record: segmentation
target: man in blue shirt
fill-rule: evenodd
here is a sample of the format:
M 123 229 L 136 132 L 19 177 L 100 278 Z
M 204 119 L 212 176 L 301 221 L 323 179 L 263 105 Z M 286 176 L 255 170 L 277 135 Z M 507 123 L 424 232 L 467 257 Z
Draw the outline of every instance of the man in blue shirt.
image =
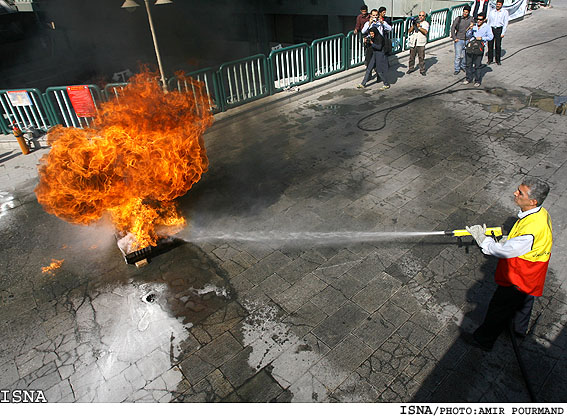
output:
M 473 26 L 472 22 L 466 34 L 466 42 L 476 39 L 483 42 L 483 48 L 481 54 L 473 54 L 466 51 L 466 79 L 463 84 L 468 84 L 472 82 L 474 77 L 475 87 L 480 87 L 482 79 L 482 74 L 480 68 L 484 52 L 487 42 L 493 39 L 493 34 L 490 26 L 485 23 L 485 17 L 483 14 L 479 14 L 477 18 L 477 24 Z

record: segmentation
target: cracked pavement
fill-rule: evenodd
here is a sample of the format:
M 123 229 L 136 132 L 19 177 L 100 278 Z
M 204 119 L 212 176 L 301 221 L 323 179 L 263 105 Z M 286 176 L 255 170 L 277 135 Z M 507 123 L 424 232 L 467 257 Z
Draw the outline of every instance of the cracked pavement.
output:
M 379 236 L 363 240 L 353 232 L 413 232 L 458 229 L 476 222 L 509 229 L 516 213 L 511 195 L 524 174 L 540 176 L 551 184 L 551 192 L 544 205 L 553 217 L 554 246 L 544 295 L 536 300 L 531 333 L 519 346 L 539 402 L 566 401 L 567 291 L 565 267 L 567 260 L 564 226 L 567 219 L 567 117 L 551 113 L 548 99 L 567 94 L 565 39 L 525 48 L 563 35 L 567 2 L 562 0 L 510 26 L 502 47 L 506 50 L 502 67 L 487 67 L 482 89 L 464 88 L 453 74 L 453 50 L 447 42 L 426 50 L 428 76 L 405 75 L 407 56 L 394 61 L 392 90 L 381 92 L 372 83 L 363 92 L 354 88 L 363 76 L 360 68 L 302 87 L 298 93 L 285 92 L 223 113 L 204 137 L 211 165 L 208 173 L 179 203 L 190 224 L 179 236 L 188 242 L 158 256 L 140 270 L 124 263 L 110 227 L 102 223 L 88 227 L 69 224 L 44 212 L 35 199 L 36 165 L 45 148 L 24 157 L 15 150 L 0 150 L 0 229 L 3 242 L 0 251 L 0 389 L 42 389 L 49 402 L 472 402 L 524 403 L 529 400 L 508 336 L 501 336 L 491 354 L 469 347 L 458 337 L 461 330 L 471 331 L 482 321 L 494 284 L 495 259 L 486 257 L 465 238 L 461 247 L 454 238 L 439 236 Z M 342 239 L 329 241 L 307 233 L 343 232 Z M 60 268 L 42 273 L 53 260 L 63 260 Z M 392 112 L 376 112 L 399 104 Z M 428 98 L 411 100 L 436 91 Z

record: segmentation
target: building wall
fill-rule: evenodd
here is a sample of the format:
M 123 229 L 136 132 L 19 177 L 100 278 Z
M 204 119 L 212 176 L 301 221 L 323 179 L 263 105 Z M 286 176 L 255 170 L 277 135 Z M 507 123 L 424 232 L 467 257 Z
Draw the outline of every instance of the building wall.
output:
M 215 0 L 173 0 L 172 4 L 154 6 L 154 0 L 150 0 L 154 23 L 162 59 L 167 77 L 172 76 L 175 71 L 193 71 L 259 53 L 269 54 L 271 48 L 279 44 L 283 46 L 304 42 L 309 44 L 315 39 L 339 33 L 346 34 L 354 28 L 355 19 L 363 0 Z M 3 64 L 0 68 L 0 87 L 8 87 L 3 83 L 42 86 L 55 84 L 111 81 L 112 74 L 128 69 L 136 71 L 140 64 L 148 64 L 156 70 L 156 59 L 143 0 L 136 0 L 141 6 L 132 11 L 121 8 L 122 0 L 35 0 L 36 19 L 29 19 L 29 36 L 15 44 L 8 35 L 0 39 L 0 47 L 4 53 Z M 463 1 L 435 0 L 366 0 L 369 9 L 386 6 L 389 16 L 402 16 L 419 11 L 447 7 Z

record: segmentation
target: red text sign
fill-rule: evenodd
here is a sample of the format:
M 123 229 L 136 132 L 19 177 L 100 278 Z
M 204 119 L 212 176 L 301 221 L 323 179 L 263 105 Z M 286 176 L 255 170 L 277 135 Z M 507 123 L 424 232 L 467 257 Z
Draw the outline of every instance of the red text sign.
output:
M 78 117 L 94 117 L 96 112 L 96 108 L 90 91 L 87 85 L 80 85 L 78 86 L 67 86 L 67 93 L 68 95 L 74 110 Z

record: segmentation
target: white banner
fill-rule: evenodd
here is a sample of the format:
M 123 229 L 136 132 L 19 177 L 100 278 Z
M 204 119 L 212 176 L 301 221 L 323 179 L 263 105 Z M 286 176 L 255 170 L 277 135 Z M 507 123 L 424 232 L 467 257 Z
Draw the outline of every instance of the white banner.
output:
M 504 0 L 503 9 L 507 10 L 509 14 L 510 21 L 524 16 L 527 9 L 528 0 Z M 495 8 L 495 0 L 492 0 L 490 6 L 491 10 Z

